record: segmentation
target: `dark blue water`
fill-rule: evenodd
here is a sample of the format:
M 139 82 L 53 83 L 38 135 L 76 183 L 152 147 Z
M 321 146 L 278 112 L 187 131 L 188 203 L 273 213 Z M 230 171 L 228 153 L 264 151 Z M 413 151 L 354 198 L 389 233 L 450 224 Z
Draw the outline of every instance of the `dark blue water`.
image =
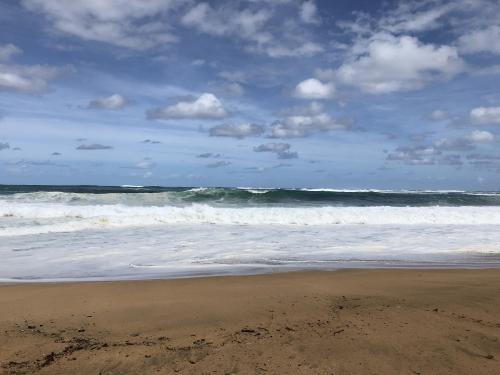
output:
M 86 185 L 78 186 L 62 185 L 58 186 L 48 185 L 0 185 L 0 195 L 9 195 L 21 193 L 54 192 L 89 194 L 169 193 L 170 199 L 174 197 L 178 202 L 219 204 L 244 206 L 249 205 L 261 205 L 350 206 L 394 206 L 398 207 L 411 206 L 500 206 L 500 192 L 428 191 L 395 191 L 361 190 L 357 191 L 325 189 L 264 189 L 242 188 L 207 188 L 144 186 L 139 187 L 123 186 L 94 186 Z

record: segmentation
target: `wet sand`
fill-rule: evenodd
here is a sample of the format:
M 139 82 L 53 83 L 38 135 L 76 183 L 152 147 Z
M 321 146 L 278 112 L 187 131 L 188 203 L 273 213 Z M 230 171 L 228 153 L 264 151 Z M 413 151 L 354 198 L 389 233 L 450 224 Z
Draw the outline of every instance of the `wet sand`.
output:
M 148 281 L 133 281 L 90 283 L 0 285 L 0 374 L 13 374 L 298 374 L 498 374 L 500 367 L 500 269 L 485 270 L 349 270 L 333 272 L 295 272 L 283 274 Z

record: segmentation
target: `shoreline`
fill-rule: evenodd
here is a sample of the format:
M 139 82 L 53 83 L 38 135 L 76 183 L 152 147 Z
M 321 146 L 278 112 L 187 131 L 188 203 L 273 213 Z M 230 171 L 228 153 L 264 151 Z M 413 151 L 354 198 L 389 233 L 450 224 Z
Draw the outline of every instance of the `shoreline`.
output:
M 345 266 L 327 267 L 320 266 L 316 267 L 283 266 L 275 267 L 253 267 L 241 266 L 239 270 L 234 271 L 234 265 L 230 265 L 228 272 L 202 272 L 186 271 L 182 273 L 172 274 L 144 275 L 137 275 L 135 278 L 130 275 L 125 275 L 121 277 L 114 276 L 66 278 L 32 279 L 4 279 L 0 278 L 0 286 L 15 285 L 35 285 L 58 284 L 76 284 L 99 283 L 126 282 L 157 281 L 164 281 L 188 279 L 204 279 L 228 277 L 237 277 L 258 276 L 293 273 L 326 272 L 351 271 L 372 271 L 379 270 L 383 271 L 398 270 L 406 270 L 423 271 L 434 270 L 438 271 L 455 270 L 500 270 L 500 263 L 485 262 L 483 263 L 476 262 L 455 264 L 449 263 L 427 262 L 429 264 L 423 265 L 425 262 L 421 262 L 417 264 L 413 264 L 388 266 L 373 265 L 365 266 L 355 266 L 349 265 Z M 380 261 L 364 261 L 364 263 L 380 263 Z M 492 254 L 497 258 L 499 254 Z
M 477 270 L 500 269 L 500 253 L 487 253 L 477 254 L 463 253 L 466 255 L 458 258 L 456 254 L 449 256 L 451 260 L 423 260 L 419 261 L 383 260 L 351 260 L 325 261 L 303 265 L 286 265 L 234 264 L 227 265 L 221 264 L 208 267 L 201 267 L 197 270 L 193 267 L 186 267 L 181 271 L 174 272 L 172 270 L 154 273 L 148 273 L 128 274 L 104 276 L 41 278 L 36 277 L 0 278 L 0 286 L 5 285 L 76 283 L 87 283 L 158 280 L 196 279 L 200 278 L 249 276 L 268 275 L 295 272 L 323 272 L 376 270 Z M 455 259 L 463 259 L 459 261 Z
M 0 369 L 6 374 L 173 374 L 229 373 L 250 374 L 321 374 L 412 373 L 495 374 L 500 360 L 500 269 L 373 269 L 328 271 L 300 271 L 256 275 L 203 277 L 162 280 L 139 280 L 69 283 L 0 284 Z

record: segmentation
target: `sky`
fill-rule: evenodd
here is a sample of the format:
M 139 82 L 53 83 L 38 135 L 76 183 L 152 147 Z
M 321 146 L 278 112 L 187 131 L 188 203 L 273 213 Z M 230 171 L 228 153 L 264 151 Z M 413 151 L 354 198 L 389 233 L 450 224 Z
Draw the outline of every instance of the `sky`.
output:
M 337 0 L 245 0 L 223 1 L 165 0 L 0 0 L 0 184 L 59 184 L 290 187 L 332 188 L 500 190 L 500 0 L 415 0 L 399 1 Z

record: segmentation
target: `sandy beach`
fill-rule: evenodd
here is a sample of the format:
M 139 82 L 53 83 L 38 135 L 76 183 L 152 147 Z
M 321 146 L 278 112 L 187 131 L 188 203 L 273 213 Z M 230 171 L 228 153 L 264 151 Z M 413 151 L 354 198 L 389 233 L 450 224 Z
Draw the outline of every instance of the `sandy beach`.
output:
M 0 285 L 0 373 L 13 374 L 285 374 L 497 374 L 500 367 L 500 269 L 484 270 L 351 270 L 331 272 L 297 272 L 265 275 L 167 280 L 89 283 Z

